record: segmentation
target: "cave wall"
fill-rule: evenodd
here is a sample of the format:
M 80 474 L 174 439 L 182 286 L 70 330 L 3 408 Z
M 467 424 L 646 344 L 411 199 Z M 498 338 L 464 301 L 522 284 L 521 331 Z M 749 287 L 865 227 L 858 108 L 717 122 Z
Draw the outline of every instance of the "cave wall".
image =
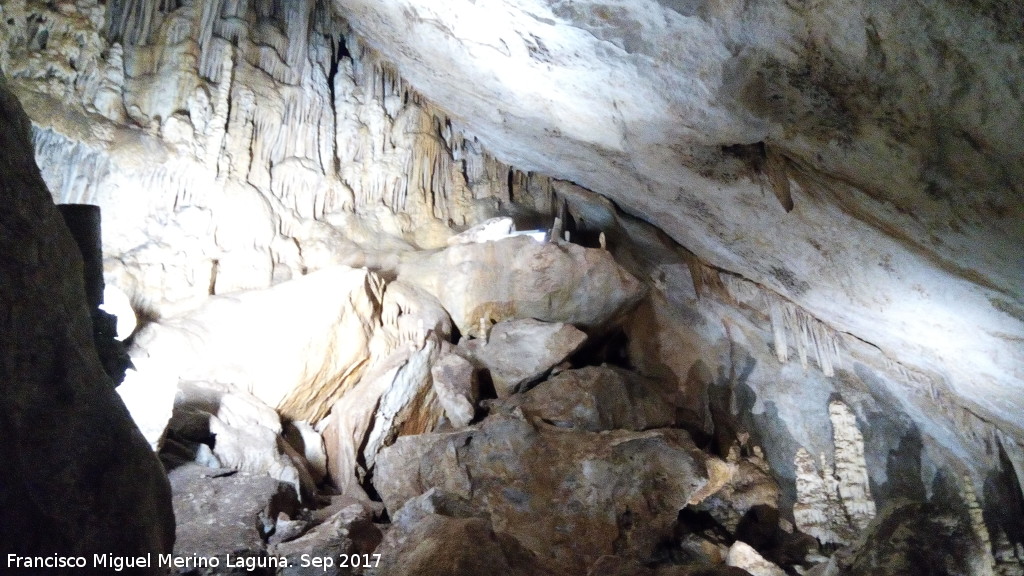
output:
M 49 194 L 31 154 L 29 120 L 0 75 L 0 143 L 5 151 L 0 162 L 0 270 L 4 282 L 0 292 L 0 432 L 5 437 L 0 453 L 0 537 L 6 553 L 22 556 L 84 556 L 88 567 L 94 567 L 93 554 L 125 557 L 169 553 L 174 542 L 174 522 L 169 485 L 162 467 L 136 427 L 104 371 L 94 347 L 79 250 Z M 93 573 L 95 569 L 56 569 L 47 573 Z M 5 566 L 16 569 L 8 557 Z
M 81 2 L 54 7 L 44 2 L 8 2 L 3 5 L 3 66 L 34 119 L 34 148 L 57 203 L 93 203 L 103 207 L 107 278 L 155 317 L 193 306 L 209 295 L 262 287 L 338 262 L 342 251 L 348 264 L 381 267 L 379 252 L 442 246 L 453 227 L 463 227 L 493 213 L 512 188 L 535 188 L 540 203 L 551 202 L 548 179 L 519 173 L 486 153 L 475 139 L 462 136 L 441 110 L 417 95 L 388 64 L 357 40 L 327 2 L 313 0 L 283 4 L 268 2 L 215 3 Z
M 1024 128 L 1021 74 L 1024 44 L 1019 33 L 1020 7 L 1009 3 L 933 1 L 898 7 L 879 1 L 806 2 L 530 1 L 435 3 L 413 0 L 383 3 L 353 0 L 336 3 L 353 27 L 427 97 L 441 103 L 499 157 L 516 157 L 518 166 L 574 182 L 614 200 L 624 210 L 654 224 L 709 265 L 742 276 L 789 299 L 832 328 L 874 344 L 895 359 L 941 374 L 943 388 L 984 418 L 1021 435 L 1024 316 L 1024 264 L 1018 247 L 1023 243 L 1022 143 L 1012 136 Z
M 710 443 L 762 449 L 784 488 L 784 505 L 800 509 L 800 486 L 847 465 L 849 438 L 861 435 L 864 462 L 853 462 L 878 510 L 901 498 L 920 500 L 948 492 L 983 502 L 990 539 L 1015 533 L 999 513 L 1003 494 L 1016 493 L 1024 459 L 1021 387 L 1022 302 L 1020 144 L 1005 138 L 1005 126 L 1021 126 L 1018 78 L 992 73 L 996 62 L 1019 67 L 1020 42 L 992 12 L 937 2 L 894 12 L 875 2 L 847 2 L 826 12 L 821 5 L 623 2 L 420 3 L 412 2 L 83 2 L 4 2 L 0 62 L 32 118 L 35 153 L 56 202 L 92 202 L 104 207 L 108 281 L 123 287 L 139 310 L 158 316 L 195 306 L 210 295 L 268 286 L 338 262 L 388 272 L 407 250 L 441 247 L 451 232 L 498 213 L 513 214 L 522 226 L 547 226 L 566 201 L 574 239 L 594 244 L 603 232 L 613 253 L 650 287 L 650 296 L 625 324 L 626 360 L 644 373 L 674 382 L 691 429 Z M 957 49 L 955 18 L 966 35 Z

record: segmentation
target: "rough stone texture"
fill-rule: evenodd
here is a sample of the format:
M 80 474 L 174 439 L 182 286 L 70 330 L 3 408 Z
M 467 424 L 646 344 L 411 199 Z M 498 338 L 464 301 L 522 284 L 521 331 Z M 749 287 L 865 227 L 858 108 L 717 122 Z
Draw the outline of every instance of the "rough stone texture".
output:
M 471 363 L 464 358 L 452 352 L 450 345 L 443 345 L 441 355 L 431 367 L 431 373 L 434 390 L 439 402 L 444 409 L 445 415 L 454 428 L 459 428 L 467 425 L 474 419 L 476 408 L 476 402 L 479 395 L 479 386 L 476 371 Z
M 1024 348 L 1024 270 L 1020 258 L 1024 143 L 1012 136 L 1024 130 L 1024 77 L 1019 72 L 1024 40 L 1019 33 L 1020 7 L 1011 3 L 941 1 L 898 8 L 879 0 L 845 0 L 839 4 L 559 1 L 496 2 L 403 0 L 391 3 L 358 0 L 339 3 L 343 16 L 415 86 L 464 121 L 488 148 L 521 167 L 576 182 L 653 223 L 708 264 L 741 275 L 786 297 L 838 330 L 852 334 L 911 364 L 940 368 L 961 402 L 1022 433 Z
M 756 507 L 766 507 L 773 510 L 778 510 L 780 503 L 780 487 L 770 473 L 770 469 L 762 457 L 756 456 L 745 458 L 737 458 L 734 450 L 727 461 L 731 469 L 730 479 L 726 485 L 695 507 L 696 510 L 706 511 L 721 525 L 734 534 L 746 515 Z
M 707 458 L 695 448 L 686 434 L 678 430 L 590 433 L 538 427 L 514 418 L 490 417 L 477 428 L 462 432 L 402 437 L 378 456 L 374 484 L 390 512 L 433 486 L 466 499 L 475 513 L 489 518 L 497 531 L 510 534 L 526 547 L 571 573 L 581 573 L 601 555 L 617 553 L 645 560 L 659 543 L 670 536 L 679 510 L 704 498 L 701 494 L 717 481 Z
M 737 541 L 731 546 L 726 559 L 727 565 L 734 567 L 740 568 L 754 576 L 785 576 L 786 572 L 776 565 L 764 559 L 754 548 L 743 542 Z
M 457 245 L 435 253 L 408 257 L 398 271 L 402 280 L 421 287 L 439 299 L 463 335 L 481 337 L 481 319 L 489 332 L 491 324 L 506 320 L 531 318 L 542 321 L 568 323 L 585 330 L 602 328 L 618 314 L 637 302 L 642 295 L 640 283 L 617 264 L 608 252 L 563 242 L 539 242 L 527 237 L 514 237 L 492 242 Z
M 194 464 L 186 464 L 170 471 L 169 476 L 174 496 L 174 508 L 177 521 L 177 538 L 174 548 L 174 555 L 188 558 L 217 556 L 220 561 L 219 569 L 204 568 L 194 572 L 191 568 L 178 568 L 177 574 L 246 574 L 245 568 L 231 570 L 226 567 L 228 554 L 235 558 L 266 555 L 266 537 L 272 530 L 280 512 L 293 515 L 299 506 L 292 488 L 268 476 L 208 468 Z
M 4 439 L 0 453 L 4 465 L 0 477 L 0 536 L 5 552 L 23 555 L 80 555 L 107 554 L 134 556 L 170 552 L 174 539 L 174 521 L 167 478 L 103 371 L 94 348 L 83 283 L 81 257 L 48 192 L 31 155 L 30 123 L 0 74 L 0 210 L 0 388 L 0 432 Z M 76 569 L 52 572 L 83 573 L 92 571 Z
M 559 323 L 548 323 L 530 319 L 500 321 L 483 337 L 460 344 L 459 348 L 465 350 L 476 365 L 488 370 L 498 397 L 505 397 L 520 391 L 537 380 L 580 348 L 587 339 L 585 334 L 571 325 Z
M 338 555 L 371 555 L 378 547 L 382 538 L 380 531 L 373 523 L 370 515 L 362 505 L 353 502 L 337 512 L 315 528 L 299 538 L 269 547 L 269 553 L 278 556 L 285 556 L 288 560 L 289 566 L 279 571 L 280 576 L 342 576 L 364 573 L 360 568 L 356 570 L 342 566 Z M 314 558 L 333 558 L 333 566 L 302 566 L 303 555 Z
M 381 565 L 368 573 L 377 576 L 397 576 L 411 574 L 426 576 L 476 576 L 482 574 L 496 574 L 511 576 L 553 576 L 560 573 L 547 567 L 513 537 L 495 531 L 487 520 L 479 518 L 453 518 L 434 514 L 424 517 L 411 528 L 411 533 L 402 535 L 408 544 L 404 546 L 389 547 L 389 554 L 383 557 Z M 390 531 L 384 540 L 398 537 Z
M 655 428 L 669 427 L 675 424 L 675 407 L 663 395 L 663 387 L 656 382 L 620 368 L 604 367 L 586 367 L 561 372 L 520 395 L 514 396 L 502 405 L 508 409 L 518 407 L 527 418 L 535 418 L 554 426 L 594 432 L 619 429 L 640 431 Z
M 323 434 L 327 451 L 329 474 L 335 486 L 345 494 L 365 497 L 360 486 L 365 474 L 373 468 L 378 452 L 401 434 L 416 434 L 430 431 L 442 415 L 431 385 L 431 362 L 437 358 L 439 345 L 436 338 L 429 338 L 419 347 L 410 343 L 403 346 L 368 372 L 358 384 L 335 403 Z

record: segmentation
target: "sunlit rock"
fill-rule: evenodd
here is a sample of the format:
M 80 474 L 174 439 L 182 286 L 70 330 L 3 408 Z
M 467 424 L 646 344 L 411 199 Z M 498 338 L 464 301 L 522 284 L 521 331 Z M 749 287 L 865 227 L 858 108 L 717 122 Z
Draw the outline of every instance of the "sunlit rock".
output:
M 434 390 L 447 418 L 454 428 L 459 428 L 467 425 L 474 419 L 476 402 L 479 395 L 479 384 L 475 368 L 468 360 L 452 352 L 451 345 L 442 345 L 441 355 L 431 367 L 431 374 Z
M 419 347 L 412 343 L 406 343 L 370 370 L 355 387 L 348 391 L 334 404 L 323 433 L 328 459 L 328 472 L 335 486 L 344 494 L 365 497 L 360 485 L 374 465 L 378 452 L 402 434 L 415 434 L 430 431 L 441 417 L 441 410 L 431 384 L 431 364 L 438 356 L 439 343 L 432 336 Z

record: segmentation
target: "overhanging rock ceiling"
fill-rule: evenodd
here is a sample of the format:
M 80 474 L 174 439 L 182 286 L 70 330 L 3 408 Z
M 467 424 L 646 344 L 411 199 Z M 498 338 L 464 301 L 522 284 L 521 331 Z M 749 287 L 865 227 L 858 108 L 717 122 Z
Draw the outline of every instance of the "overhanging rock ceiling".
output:
M 498 156 L 522 168 L 569 180 L 607 196 L 623 209 L 655 224 L 708 263 L 755 281 L 795 301 L 832 328 L 875 345 L 892 358 L 940 376 L 972 411 L 1020 431 L 1024 399 L 1024 216 L 1024 75 L 1009 72 L 1024 67 L 1023 8 L 986 2 L 933 2 L 896 5 L 878 1 L 805 2 L 457 0 L 445 2 L 336 0 L 336 6 L 368 43 L 381 52 L 417 90 L 446 109 Z

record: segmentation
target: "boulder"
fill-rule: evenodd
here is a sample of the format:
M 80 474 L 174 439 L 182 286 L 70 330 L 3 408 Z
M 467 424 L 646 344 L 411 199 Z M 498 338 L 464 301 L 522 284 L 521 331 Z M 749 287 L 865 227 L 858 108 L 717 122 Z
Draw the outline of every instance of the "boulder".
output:
M 492 218 L 473 226 L 466 230 L 449 238 L 447 241 L 448 246 L 485 242 L 499 240 L 507 237 L 516 229 L 512 218 L 506 217 Z
M 287 558 L 289 566 L 277 572 L 281 576 L 342 576 L 361 572 L 340 565 L 339 556 L 344 555 L 350 558 L 354 555 L 358 555 L 360 561 L 366 558 L 372 559 L 372 554 L 381 542 L 382 534 L 372 521 L 372 517 L 365 507 L 357 503 L 350 503 L 310 531 L 296 539 L 269 546 L 269 552 L 273 555 Z M 335 560 L 332 566 L 316 566 L 309 563 L 308 558 L 329 558 Z M 303 562 L 303 555 L 307 556 L 307 561 Z M 356 562 L 361 566 L 366 563 Z
M 296 494 L 291 487 L 265 475 L 255 475 L 223 469 L 212 469 L 194 464 L 186 464 L 170 471 L 169 476 L 174 496 L 174 509 L 177 520 L 177 540 L 173 551 L 176 556 L 187 558 L 219 558 L 220 570 L 180 568 L 176 574 L 247 574 L 244 569 L 233 571 L 226 569 L 228 555 L 237 558 L 266 556 L 266 538 L 273 532 L 276 520 L 282 512 L 293 517 L 298 509 Z
M 490 519 L 496 530 L 511 535 L 529 549 L 571 573 L 582 573 L 602 555 L 615 554 L 646 560 L 658 544 L 671 537 L 679 510 L 696 501 L 717 482 L 717 473 L 684 432 L 676 430 L 585 432 L 535 425 L 519 419 L 496 414 L 474 428 L 458 432 L 402 437 L 378 456 L 373 482 L 389 511 L 395 512 L 406 502 L 433 487 L 466 499 L 475 514 Z
M 0 74 L 0 203 L 0 388 L 0 426 L 5 440 L 0 444 L 0 537 L 8 569 L 17 570 L 5 556 L 86 556 L 91 568 L 55 569 L 47 573 L 87 574 L 108 572 L 92 566 L 93 554 L 132 557 L 170 553 L 174 540 L 174 521 L 169 484 L 160 464 L 115 391 L 97 356 L 85 293 L 82 258 L 34 162 L 31 125 Z M 47 570 L 21 567 L 23 573 L 41 573 Z M 154 566 L 138 573 L 159 574 Z
M 763 558 L 754 548 L 742 541 L 737 541 L 730 548 L 726 560 L 727 565 L 745 570 L 753 576 L 785 576 L 787 573 L 778 566 Z
M 563 371 L 522 394 L 514 396 L 503 403 L 504 408 L 518 408 L 529 418 L 537 418 L 555 426 L 593 432 L 618 429 L 639 431 L 654 428 L 668 427 L 675 424 L 675 407 L 662 396 L 663 390 L 659 383 L 620 368 L 602 366 Z
M 439 344 L 436 338 L 428 338 L 420 348 L 410 342 L 403 345 L 390 356 L 369 371 L 361 381 L 335 403 L 323 433 L 327 454 L 329 475 L 337 488 L 345 494 L 364 496 L 360 484 L 367 470 L 372 469 L 378 451 L 400 434 L 415 434 L 431 430 L 441 417 L 441 410 L 431 385 L 430 363 L 437 357 Z
M 229 385 L 203 382 L 183 382 L 179 385 L 173 415 L 168 424 L 167 437 L 192 445 L 196 450 L 194 462 L 212 462 L 217 466 L 257 475 L 266 474 L 277 480 L 291 485 L 304 501 L 309 500 L 316 492 L 316 480 L 304 455 L 293 448 L 283 437 L 283 427 L 277 413 L 254 396 Z M 211 446 L 213 459 L 205 458 L 204 445 Z
M 410 527 L 394 528 L 387 534 L 381 548 L 389 552 L 381 555 L 381 564 L 367 573 L 376 576 L 401 576 L 414 574 L 418 576 L 478 576 L 482 574 L 493 574 L 505 576 L 551 576 L 561 573 L 548 567 L 510 535 L 495 531 L 490 522 L 481 518 L 456 518 L 435 514 L 428 514 Z M 389 541 L 402 539 L 402 544 L 391 546 Z
M 537 380 L 580 348 L 586 340 L 586 335 L 571 325 L 538 321 L 533 319 L 520 319 L 500 322 L 491 328 L 489 337 L 465 341 L 460 346 L 478 367 L 487 369 L 498 397 L 505 397 L 521 390 L 529 384 Z
M 434 391 L 451 425 L 457 429 L 466 426 L 474 419 L 476 402 L 479 395 L 479 385 L 476 372 L 472 363 L 452 351 L 452 347 L 445 342 L 440 358 L 430 367 Z
M 374 273 L 340 266 L 323 270 L 262 290 L 211 298 L 197 309 L 149 324 L 136 335 L 132 358 L 143 358 L 147 371 L 138 377 L 163 383 L 170 380 L 203 381 L 231 384 L 252 394 L 287 418 L 314 422 L 326 416 L 334 402 L 359 379 L 370 354 L 369 345 L 378 321 L 383 283 Z
M 481 337 L 481 318 L 487 326 L 505 320 L 531 318 L 548 322 L 565 322 L 589 331 L 603 328 L 621 312 L 638 302 L 643 293 L 641 285 L 634 277 L 617 265 L 609 252 L 562 242 L 539 242 L 527 237 L 514 237 L 491 242 L 456 245 L 435 253 L 410 255 L 399 267 L 399 279 L 420 287 L 438 298 L 464 336 Z

